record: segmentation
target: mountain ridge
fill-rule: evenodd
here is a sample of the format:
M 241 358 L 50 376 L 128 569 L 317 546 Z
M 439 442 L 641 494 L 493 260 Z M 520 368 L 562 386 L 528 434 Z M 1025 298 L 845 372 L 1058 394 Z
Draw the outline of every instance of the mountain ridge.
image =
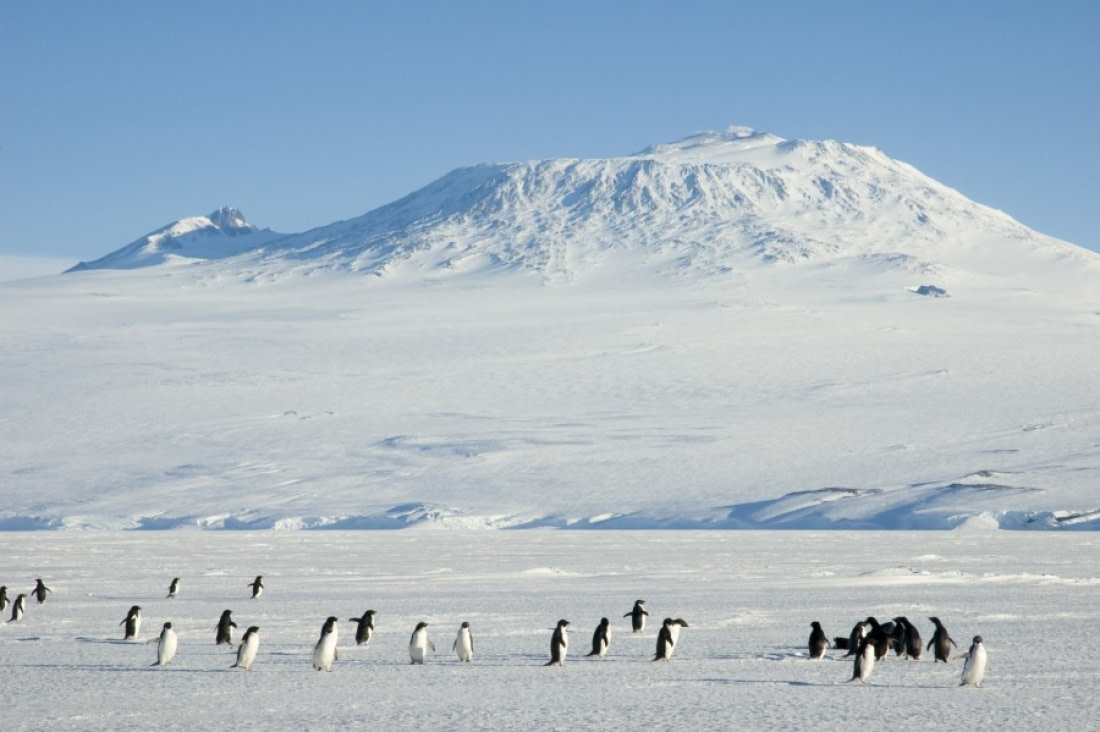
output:
M 423 272 L 446 275 L 471 269 L 494 268 L 534 272 L 550 279 L 574 279 L 609 252 L 629 252 L 645 266 L 700 273 L 724 272 L 759 261 L 788 264 L 842 257 L 890 257 L 918 261 L 922 267 L 959 266 L 958 249 L 984 248 L 991 239 L 1003 247 L 1024 245 L 1041 254 L 1095 264 L 1100 258 L 1078 247 L 1032 231 L 1004 213 L 979 204 L 877 149 L 833 141 L 788 140 L 742 126 L 701 133 L 618 158 L 544 160 L 464 166 L 397 200 L 356 217 L 293 234 L 277 234 L 245 225 L 249 236 L 224 237 L 217 247 L 197 247 L 183 240 L 193 232 L 165 235 L 178 221 L 100 259 L 74 268 L 135 267 L 205 259 L 236 259 L 241 266 L 338 268 L 384 276 L 394 266 L 410 266 Z M 201 231 L 234 232 L 212 223 Z

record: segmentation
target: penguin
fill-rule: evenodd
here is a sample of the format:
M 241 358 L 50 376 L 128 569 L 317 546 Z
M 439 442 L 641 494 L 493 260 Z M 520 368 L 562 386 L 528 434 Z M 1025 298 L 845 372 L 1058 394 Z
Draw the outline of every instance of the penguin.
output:
M 251 599 L 258 599 L 264 591 L 263 576 L 257 576 L 253 582 L 246 585 L 246 587 L 252 587 L 252 592 Z
M 21 620 L 25 612 L 26 595 L 21 593 L 16 598 L 12 606 L 12 612 L 8 622 L 17 622 Z
M 922 639 L 918 629 L 903 615 L 894 619 L 896 624 L 902 627 L 902 637 L 901 650 L 895 649 L 898 656 L 903 655 L 910 659 L 919 661 L 923 651 Z
M 323 625 L 320 637 L 315 646 L 312 659 L 313 668 L 318 671 L 330 671 L 337 654 L 336 648 L 338 638 L 337 617 L 329 616 Z
M 124 626 L 124 640 L 133 640 L 139 635 L 142 618 L 140 606 L 134 605 L 129 610 L 124 620 L 119 623 Z
M 553 632 L 550 645 L 551 659 L 545 666 L 563 666 L 566 657 L 568 645 L 568 639 L 567 628 L 570 622 L 561 618 Z
M 355 638 L 357 645 L 362 645 L 369 644 L 374 632 L 374 618 L 377 613 L 373 610 L 368 610 L 359 618 L 350 618 L 349 621 L 357 623 Z
M 247 671 L 255 660 L 257 654 L 259 642 L 259 626 L 250 626 L 246 631 L 238 647 L 236 662 L 231 668 L 241 668 Z
M 939 618 L 935 617 L 929 617 L 929 620 L 934 623 L 936 629 L 932 638 L 926 647 L 927 650 L 935 646 L 934 657 L 934 662 L 942 661 L 948 663 L 950 659 L 950 652 L 952 644 L 957 648 L 957 644 L 951 639 L 947 630 L 942 624 Z
M 180 589 L 180 583 L 181 581 L 179 577 L 176 577 L 171 580 L 168 592 L 166 599 L 174 598 L 178 596 Z
M 849 682 L 858 680 L 862 683 L 866 683 L 874 667 L 876 657 L 875 642 L 869 637 L 861 641 L 855 657 L 853 675 Z
M 893 620 L 882 624 L 882 629 L 888 636 L 889 647 L 892 648 L 897 656 L 901 656 L 905 655 L 906 649 L 905 638 L 906 630 L 904 622 L 900 622 L 900 617 Z
M 470 628 L 469 623 L 464 621 L 461 625 L 452 649 L 457 653 L 458 661 L 467 663 L 472 661 L 474 649 L 474 644 Z
M 419 622 L 411 635 L 409 645 L 409 653 L 411 660 L 411 664 L 423 664 L 428 650 L 435 651 L 434 643 L 428 637 L 428 622 Z
M 592 637 L 592 647 L 590 652 L 585 657 L 596 656 L 601 658 L 605 657 L 609 647 L 609 619 L 604 616 L 601 620 Z
M 643 631 L 648 613 L 644 608 L 645 600 L 640 599 L 635 602 L 634 606 L 630 612 L 626 613 L 623 617 L 631 617 L 632 633 L 639 633 Z
M 152 666 L 165 666 L 169 664 L 176 653 L 178 645 L 178 638 L 175 632 L 172 628 L 172 622 L 165 622 L 161 633 L 158 639 L 157 660 Z
M 859 621 L 853 627 L 847 641 L 847 647 L 848 651 L 844 657 L 855 656 L 859 651 L 859 646 L 866 634 L 866 625 L 863 621 Z
M 0 586 L 0 614 L 6 611 L 10 603 L 8 595 L 8 590 L 7 586 Z
M 829 647 L 830 643 L 818 621 L 811 622 L 812 631 L 808 643 L 810 659 L 819 660 L 824 656 L 827 647 Z
M 879 623 L 875 617 L 869 617 L 864 621 L 869 627 L 866 637 L 874 643 L 875 660 L 881 660 L 885 658 L 890 649 L 890 637 Z
M 988 666 L 988 660 L 982 637 L 979 635 L 974 637 L 966 657 L 962 673 L 960 686 L 967 686 L 980 687 L 985 672 Z
M 678 638 L 681 627 L 689 627 L 687 623 L 681 619 L 664 618 L 661 630 L 659 631 L 654 661 L 661 660 L 671 660 Z
M 36 585 L 32 592 L 39 604 L 45 603 L 47 598 L 47 594 L 53 591 L 45 585 L 42 579 L 36 579 Z
M 232 644 L 231 635 L 231 629 L 238 627 L 231 617 L 231 610 L 225 609 L 221 615 L 216 627 L 216 645 L 228 644 Z

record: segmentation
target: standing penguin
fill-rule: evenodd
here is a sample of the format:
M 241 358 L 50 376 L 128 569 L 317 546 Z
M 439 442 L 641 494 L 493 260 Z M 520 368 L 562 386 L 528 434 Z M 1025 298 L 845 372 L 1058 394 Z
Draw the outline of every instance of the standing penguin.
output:
M 8 622 L 17 622 L 21 620 L 25 612 L 26 595 L 21 593 L 16 598 L 12 606 L 12 612 Z
M 368 610 L 359 618 L 350 618 L 349 621 L 357 623 L 355 638 L 357 645 L 362 645 L 369 644 L 374 632 L 374 620 L 376 613 L 374 610 Z
M 32 592 L 39 604 L 45 603 L 48 593 L 52 593 L 52 590 L 45 585 L 42 579 L 36 579 L 36 585 Z
M 653 660 L 670 660 L 677 644 L 680 630 L 681 627 L 689 627 L 685 620 L 677 619 L 665 618 L 658 636 L 655 656 Z
M 988 659 L 981 635 L 974 637 L 966 657 L 961 678 L 961 686 L 969 686 L 980 687 L 983 677 L 988 665 Z
M 411 664 L 423 664 L 428 650 L 435 651 L 434 643 L 428 637 L 428 623 L 422 621 L 417 624 L 411 636 L 408 649 L 411 660 Z
M 231 610 L 225 609 L 221 615 L 216 627 L 216 645 L 228 644 L 232 644 L 231 635 L 232 629 L 238 627 L 231 617 Z
M 825 655 L 825 650 L 829 647 L 830 643 L 821 627 L 818 621 L 811 622 L 812 631 L 808 641 L 809 653 L 809 658 L 816 660 L 820 659 Z
M 863 639 L 866 635 L 866 625 L 863 621 L 859 621 L 853 627 L 848 638 L 847 645 L 847 652 L 844 657 L 857 655 L 859 651 L 859 647 Z
M 171 580 L 168 592 L 166 599 L 171 598 L 176 598 L 180 590 L 180 583 L 181 581 L 179 577 L 176 577 Z
M 874 643 L 874 648 L 876 660 L 881 660 L 885 658 L 890 649 L 890 636 L 873 616 L 868 618 L 864 621 L 869 627 L 866 637 Z
M 163 626 L 162 631 L 158 639 L 157 660 L 152 666 L 166 666 L 173 658 L 176 653 L 178 645 L 178 638 L 175 632 L 172 628 L 172 622 L 165 622 Z
M 595 656 L 604 658 L 609 648 L 609 618 L 603 617 L 593 634 L 592 639 L 592 647 L 590 652 L 586 656 Z
M 140 606 L 134 605 L 129 610 L 124 620 L 119 623 L 124 626 L 124 640 L 132 640 L 139 636 L 142 617 Z
M 947 630 L 936 616 L 928 619 L 933 622 L 936 628 L 933 636 L 926 648 L 926 650 L 934 647 L 934 662 L 942 661 L 948 663 L 950 659 L 951 646 L 954 645 L 957 649 L 957 644 L 951 639 Z
M 918 629 L 903 615 L 894 619 L 896 624 L 902 627 L 903 631 L 902 636 L 902 648 L 897 655 L 904 655 L 908 658 L 919 661 L 923 651 L 922 639 Z
M 259 639 L 259 626 L 250 626 L 246 631 L 239 645 L 238 649 L 236 663 L 230 668 L 242 668 L 247 671 L 255 660 L 258 651 Z
M 252 592 L 251 599 L 258 599 L 264 591 L 263 576 L 257 576 L 253 582 L 246 585 L 246 587 L 252 587 Z
M 875 642 L 869 637 L 861 641 L 855 657 L 853 675 L 849 682 L 858 680 L 862 683 L 866 683 L 874 667 L 876 657 Z
M 331 671 L 332 663 L 336 660 L 337 650 L 338 631 L 337 627 L 338 619 L 333 616 L 329 616 L 323 625 L 320 637 L 315 646 L 312 659 L 313 669 L 320 671 Z
M 639 633 L 643 631 L 648 613 L 645 609 L 645 600 L 640 599 L 635 602 L 634 606 L 630 612 L 626 613 L 623 617 L 631 617 L 632 633 Z
M 564 619 L 560 619 L 552 635 L 550 647 L 551 655 L 551 660 L 544 666 L 563 666 L 566 657 L 568 645 L 568 639 L 567 628 L 570 623 Z
M 464 621 L 461 625 L 454 643 L 453 648 L 457 655 L 459 661 L 464 662 L 471 662 L 474 650 L 474 644 L 470 627 L 468 622 Z
M 7 586 L 0 586 L 0 614 L 6 611 L 10 602 L 8 595 L 8 590 Z

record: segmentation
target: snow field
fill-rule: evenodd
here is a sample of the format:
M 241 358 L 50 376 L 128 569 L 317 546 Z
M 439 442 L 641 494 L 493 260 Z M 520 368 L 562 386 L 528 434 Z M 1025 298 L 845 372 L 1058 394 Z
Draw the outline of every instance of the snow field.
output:
M 7 667 L 0 698 L 7 722 L 19 728 L 94 729 L 266 727 L 280 729 L 380 725 L 387 728 L 486 729 L 522 728 L 802 729 L 884 724 L 900 729 L 965 728 L 970 720 L 1005 729 L 1086 729 L 1094 718 L 1100 663 L 1091 645 L 1100 599 L 1097 547 L 1088 534 L 989 532 L 477 532 L 418 530 L 395 532 L 20 532 L 0 534 L 8 592 L 27 592 L 40 575 L 55 592 L 44 606 L 32 602 L 22 623 L 0 625 L 0 651 Z M 992 665 L 981 689 L 957 688 L 962 661 L 945 664 L 889 658 L 877 664 L 868 685 L 848 684 L 853 664 L 832 649 L 822 662 L 806 659 L 810 620 L 820 620 L 831 639 L 870 614 L 884 620 L 905 613 L 930 640 L 929 615 L 938 615 L 964 652 L 974 634 L 984 636 Z M 168 668 L 151 668 L 156 646 L 123 641 L 119 623 L 132 603 L 144 607 L 143 637 L 152 638 L 167 619 L 180 635 L 180 652 Z M 214 626 L 227 607 L 238 624 L 235 639 L 252 623 L 261 627 L 260 653 L 251 671 L 230 670 L 235 651 L 214 645 Z M 329 674 L 310 669 L 310 652 L 326 616 L 340 616 L 340 657 Z M 668 615 L 688 620 L 671 663 L 651 663 L 659 621 Z M 407 638 L 419 620 L 426 620 L 437 650 L 422 668 L 408 665 Z M 559 617 L 571 620 L 569 658 L 563 668 L 545 668 L 551 630 Z M 592 632 L 602 615 L 613 621 L 609 658 L 584 659 Z M 473 664 L 460 664 L 450 650 L 460 622 L 470 621 L 477 645 Z M 352 618 L 368 609 L 378 610 L 376 637 L 367 647 L 354 646 Z M 644 634 L 633 635 L 623 615 L 642 597 L 651 614 Z M 262 572 L 268 589 L 252 602 L 246 584 Z M 164 599 L 172 576 L 184 578 L 179 598 Z

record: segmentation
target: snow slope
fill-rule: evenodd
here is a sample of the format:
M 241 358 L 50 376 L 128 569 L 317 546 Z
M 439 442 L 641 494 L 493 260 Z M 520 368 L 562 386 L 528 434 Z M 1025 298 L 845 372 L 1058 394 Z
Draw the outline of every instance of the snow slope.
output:
M 0 380 L 20 386 L 0 391 L 0 455 L 8 498 L 0 510 L 0 528 L 401 528 L 405 526 L 627 528 L 936 528 L 971 527 L 1094 529 L 1100 524 L 1095 488 L 1100 462 L 1100 402 L 1092 375 L 1100 348 L 1100 256 L 1026 229 L 873 149 L 833 142 L 791 142 L 737 127 L 615 159 L 546 161 L 466 168 L 362 217 L 242 248 L 223 244 L 267 232 L 224 235 L 236 215 L 216 226 L 211 249 L 189 248 L 186 266 L 153 265 L 146 245 L 129 247 L 66 276 L 0 284 Z

